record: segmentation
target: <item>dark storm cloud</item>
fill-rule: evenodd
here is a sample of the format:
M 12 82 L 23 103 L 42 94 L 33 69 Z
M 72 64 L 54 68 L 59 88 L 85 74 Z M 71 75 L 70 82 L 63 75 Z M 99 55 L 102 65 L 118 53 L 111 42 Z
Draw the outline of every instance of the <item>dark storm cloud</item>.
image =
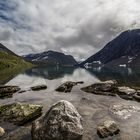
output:
M 54 0 L 11 0 L 2 0 L 0 3 L 0 41 L 6 45 L 15 52 L 19 54 L 24 54 L 43 51 L 48 50 L 53 50 L 62 51 L 68 54 L 72 54 L 75 58 L 80 59 L 86 58 L 96 52 L 117 35 L 123 30 L 135 28 L 139 28 L 140 14 L 140 10 L 139 6 L 140 2 L 137 0 L 88 0 L 84 1 L 78 0 L 60 0 L 62 1 Z

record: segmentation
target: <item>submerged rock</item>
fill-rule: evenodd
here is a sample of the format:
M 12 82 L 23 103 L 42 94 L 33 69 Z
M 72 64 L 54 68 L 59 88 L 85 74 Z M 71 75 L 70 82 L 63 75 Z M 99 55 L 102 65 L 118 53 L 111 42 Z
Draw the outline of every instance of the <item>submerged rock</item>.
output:
M 73 87 L 74 86 L 78 84 L 83 84 L 85 82 L 80 81 L 78 82 L 74 82 L 68 81 L 64 83 L 57 88 L 56 91 L 61 92 L 66 92 L 64 93 L 68 92 L 72 92 L 71 91 Z
M 15 93 L 21 89 L 17 86 L 2 86 L 1 84 L 0 89 L 0 98 L 9 97 L 10 97 Z
M 114 105 L 110 107 L 109 110 L 111 113 L 117 117 L 119 117 L 121 119 L 127 119 L 131 117 L 132 115 L 132 113 L 139 112 L 140 111 L 140 107 L 135 106 L 131 105 Z
M 1 127 L 0 128 L 0 137 L 1 137 L 5 134 L 5 130 Z
M 6 136 L 5 134 L 3 138 L 2 136 L 2 140 L 31 140 L 31 132 L 30 134 L 31 130 L 31 127 L 30 126 L 26 126 L 26 127 L 21 126 L 11 132 L 6 134 Z
M 77 111 L 76 109 L 70 102 L 62 100 L 53 105 L 43 118 L 34 122 L 32 126 L 32 139 L 35 140 L 79 140 L 82 138 L 83 132 L 83 128 L 81 123 L 82 121 L 82 119 L 80 115 Z
M 22 125 L 28 122 L 33 119 L 37 118 L 38 117 L 42 114 L 42 106 L 40 105 L 27 104 L 23 104 L 18 102 L 19 103 L 15 103 L 6 105 L 1 105 L 0 108 L 0 121 L 5 121 L 13 123 L 17 125 Z
M 44 90 L 48 88 L 47 87 L 46 85 L 37 85 L 39 86 L 34 86 L 30 88 L 34 91 Z
M 124 87 L 126 86 L 122 87 L 118 87 L 118 93 L 117 93 L 121 98 L 129 100 L 133 100 L 133 96 L 136 92 L 136 90 L 129 87 Z
M 97 127 L 97 134 L 102 138 L 106 138 L 106 137 L 115 135 L 119 133 L 120 131 L 119 127 L 117 125 L 114 121 L 110 120 L 109 120 L 107 121 L 106 121 L 101 124 Z
M 96 83 L 86 87 L 80 89 L 86 92 L 92 93 L 100 95 L 106 95 L 115 96 L 116 94 L 117 88 L 116 83 L 117 85 L 116 81 L 115 81 L 109 80 L 111 81 L 100 82 L 102 83 Z

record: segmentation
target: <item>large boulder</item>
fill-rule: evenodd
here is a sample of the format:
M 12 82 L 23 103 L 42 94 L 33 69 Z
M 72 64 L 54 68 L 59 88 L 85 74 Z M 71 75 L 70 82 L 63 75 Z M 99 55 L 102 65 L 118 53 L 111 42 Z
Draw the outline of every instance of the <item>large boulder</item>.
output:
M 111 113 L 112 114 L 121 119 L 125 119 L 123 120 L 130 118 L 131 117 L 133 113 L 138 112 L 140 112 L 140 107 L 131 105 L 124 105 L 118 104 L 116 105 L 112 105 L 109 109 L 109 110 Z
M 5 121 L 13 123 L 17 125 L 22 125 L 38 117 L 42 114 L 42 106 L 40 105 L 27 104 L 23 104 L 18 102 L 19 103 L 15 103 L 6 105 L 1 105 L 0 108 L 0 121 Z
M 136 90 L 129 87 L 128 87 L 122 86 L 124 87 L 118 87 L 118 93 L 117 93 L 120 97 L 124 99 L 133 100 L 133 96 L 136 92 Z
M 35 91 L 43 90 L 47 89 L 47 86 L 45 85 L 39 85 L 31 87 L 32 90 Z
M 109 120 L 107 121 L 106 121 L 101 124 L 97 127 L 97 134 L 102 138 L 106 138 L 106 137 L 115 135 L 119 133 L 120 131 L 119 127 L 118 126 L 114 121 L 110 120 Z
M 0 98 L 9 97 L 10 97 L 15 93 L 21 89 L 17 86 L 7 86 L 1 85 L 0 88 Z
M 68 92 L 72 92 L 71 91 L 73 87 L 74 86 L 78 84 L 83 84 L 83 82 L 82 81 L 78 82 L 74 82 L 68 81 L 64 83 L 57 88 L 56 91 L 61 92 L 66 92 L 64 93 Z
M 39 120 L 34 122 L 32 126 L 32 139 L 35 140 L 79 140 L 82 138 L 83 132 L 83 128 L 81 123 L 82 121 L 82 119 L 80 115 L 77 111 L 76 109 L 70 102 L 62 100 L 53 105 L 43 118 L 42 118 Z
M 115 94 L 117 91 L 117 86 L 115 85 L 117 85 L 116 81 L 110 80 L 108 81 L 102 82 L 93 84 L 89 86 L 81 88 L 82 91 L 83 89 L 83 91 L 95 94 L 102 95 L 108 95 L 113 96 L 117 95 Z

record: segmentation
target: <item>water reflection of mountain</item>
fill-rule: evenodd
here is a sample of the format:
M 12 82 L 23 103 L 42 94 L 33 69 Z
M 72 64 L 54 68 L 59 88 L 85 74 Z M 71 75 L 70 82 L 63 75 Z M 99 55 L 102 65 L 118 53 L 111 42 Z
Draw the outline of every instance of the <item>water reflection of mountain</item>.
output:
M 64 77 L 66 74 L 71 75 L 72 75 L 75 69 L 72 67 L 37 67 L 30 69 L 26 71 L 25 70 L 25 74 L 29 75 L 30 76 L 35 76 L 40 77 L 51 80 Z
M 91 73 L 91 74 L 95 76 L 102 81 L 113 79 L 115 79 L 121 84 L 131 86 L 140 87 L 140 68 L 121 68 L 123 67 L 117 68 L 104 68 L 98 67 L 96 68 L 91 68 L 87 70 Z

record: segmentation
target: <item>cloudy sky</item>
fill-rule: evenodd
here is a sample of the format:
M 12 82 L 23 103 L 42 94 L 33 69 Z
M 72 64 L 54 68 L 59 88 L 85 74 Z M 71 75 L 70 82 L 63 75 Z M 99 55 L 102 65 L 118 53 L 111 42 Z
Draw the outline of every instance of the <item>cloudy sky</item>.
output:
M 139 28 L 140 24 L 140 0 L 0 0 L 0 42 L 7 46 L 11 50 L 20 55 L 45 51 L 50 50 L 54 50 L 63 52 L 67 54 L 72 54 L 77 60 L 86 58 L 93 54 L 103 47 L 105 44 L 116 36 L 121 32 L 128 29 Z

